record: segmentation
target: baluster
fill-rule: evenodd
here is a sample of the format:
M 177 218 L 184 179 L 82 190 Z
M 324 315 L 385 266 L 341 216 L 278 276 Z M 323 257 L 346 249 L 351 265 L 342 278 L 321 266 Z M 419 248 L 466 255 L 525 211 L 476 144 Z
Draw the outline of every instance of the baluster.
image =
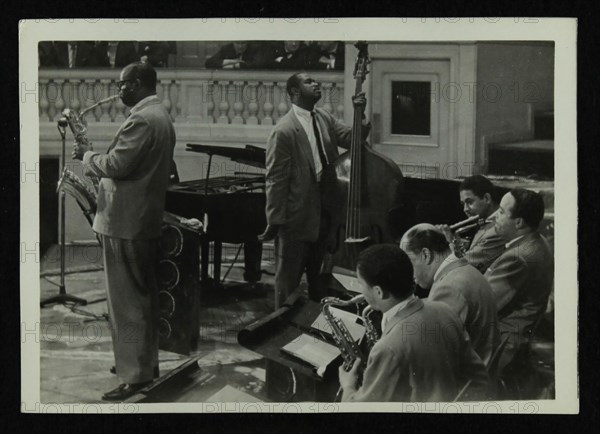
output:
M 119 111 L 118 102 L 114 100 L 109 104 L 109 110 L 110 122 L 115 122 L 118 115 L 119 115 Z M 110 84 L 109 85 L 109 96 L 113 95 L 118 94 L 118 90 L 115 82 L 111 80 Z
M 95 99 L 94 103 L 95 103 L 102 99 L 103 86 L 100 80 L 97 80 L 94 85 L 94 95 Z M 93 113 L 96 121 L 100 121 L 103 113 L 103 105 L 100 105 L 95 108 Z
M 337 103 L 336 108 L 336 115 L 339 120 L 343 120 L 344 118 L 344 112 L 343 89 L 343 84 L 336 84 L 334 88 L 334 94 L 333 103 Z
M 115 122 L 121 122 L 125 120 L 126 116 L 125 112 L 127 108 L 126 107 L 120 98 L 116 100 L 115 107 Z M 115 85 L 116 87 L 116 82 Z
M 333 114 L 333 108 L 331 103 L 332 89 L 333 86 L 332 83 L 325 83 L 321 85 L 324 90 L 324 95 L 322 108 L 328 112 L 332 114 Z
M 48 94 L 47 96 L 49 82 L 45 79 L 40 80 L 39 93 L 39 111 L 40 121 L 45 121 L 50 120 L 48 110 L 50 105 L 48 99 Z
M 72 82 L 70 86 L 69 104 L 69 108 L 70 108 L 77 113 L 79 113 L 81 109 L 80 94 L 80 80 L 77 79 Z
M 178 90 L 178 86 L 177 81 L 173 80 L 169 88 L 168 97 L 170 101 L 170 113 L 173 120 L 176 121 L 178 114 L 178 99 L 179 95 Z
M 178 119 L 181 115 L 182 109 L 181 86 L 181 83 L 177 82 L 176 81 L 175 91 L 177 96 L 176 99 L 175 110 L 176 108 L 176 116 Z
M 162 94 L 162 104 L 165 108 L 168 113 L 169 111 L 170 113 L 171 109 L 170 90 L 171 82 L 170 80 L 161 80 Z
M 101 107 L 101 113 L 100 120 L 103 122 L 107 122 L 111 121 L 110 110 L 112 104 L 103 104 Z M 110 96 L 110 89 L 111 79 L 101 79 L 102 93 L 102 98 L 106 98 L 106 97 Z
M 55 107 L 55 112 L 57 117 L 60 117 L 65 106 L 63 95 L 63 91 L 64 81 L 59 84 L 57 83 L 56 89 L 57 91 L 57 95 L 54 103 Z
M 233 106 L 234 115 L 231 124 L 243 124 L 244 120 L 242 116 L 242 113 L 244 109 L 244 104 L 242 100 L 244 83 L 240 81 L 234 83 L 235 87 L 235 101 Z
M 218 106 L 218 110 L 219 114 L 217 123 L 222 124 L 229 124 L 228 112 L 229 108 L 229 103 L 227 100 L 227 92 L 229 83 L 225 82 L 220 85 L 221 101 Z
M 207 123 L 211 124 L 215 122 L 214 112 L 215 108 L 214 95 L 214 90 L 215 86 L 214 82 L 205 82 L 203 84 L 205 99 L 207 111 L 206 122 Z
M 243 96 L 249 93 L 248 113 L 248 117 L 245 124 L 254 125 L 258 125 L 258 120 L 257 116 L 258 110 L 258 88 L 257 90 L 258 83 L 254 82 L 248 82 L 249 92 L 243 92 Z
M 83 110 L 89 107 L 95 103 L 95 80 L 91 79 L 85 79 L 83 83 L 81 103 L 81 109 Z
M 273 99 L 273 89 L 274 83 L 263 83 L 266 90 L 266 95 L 265 102 L 263 106 L 263 111 L 264 115 L 263 119 L 261 123 L 263 125 L 273 125 L 273 120 L 272 115 L 274 110 Z
M 280 91 L 279 95 L 280 100 L 278 106 L 279 119 L 280 118 L 286 114 L 288 110 L 288 107 L 286 99 L 287 98 L 286 87 L 285 83 L 281 83 L 277 85 Z

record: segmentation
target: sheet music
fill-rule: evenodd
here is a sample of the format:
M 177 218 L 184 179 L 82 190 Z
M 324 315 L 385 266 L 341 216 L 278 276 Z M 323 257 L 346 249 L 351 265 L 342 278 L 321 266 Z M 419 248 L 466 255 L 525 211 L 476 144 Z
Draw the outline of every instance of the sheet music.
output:
M 363 325 L 358 323 L 359 316 L 355 314 L 333 307 L 330 308 L 332 314 L 337 318 L 341 319 L 344 324 L 355 341 L 357 341 L 364 335 L 365 329 Z M 332 331 L 328 322 L 321 312 L 312 325 L 311 323 L 311 328 L 315 329 L 328 334 L 332 336 Z
M 317 368 L 317 374 L 322 375 L 327 365 L 333 361 L 340 353 L 339 349 L 332 345 L 322 341 L 312 336 L 306 334 L 302 334 L 297 338 L 285 345 L 281 350 L 287 353 L 299 358 Z

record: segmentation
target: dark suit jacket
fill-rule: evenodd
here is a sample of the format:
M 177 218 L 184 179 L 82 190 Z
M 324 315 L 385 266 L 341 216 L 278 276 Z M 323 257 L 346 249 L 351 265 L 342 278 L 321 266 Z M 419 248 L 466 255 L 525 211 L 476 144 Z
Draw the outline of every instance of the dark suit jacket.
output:
M 266 215 L 268 225 L 280 225 L 279 234 L 300 241 L 314 242 L 318 239 L 321 213 L 321 205 L 320 190 L 314 162 L 308 137 L 294 112 L 292 108 L 278 122 L 268 138 L 266 156 Z M 317 118 L 328 160 L 332 163 L 338 156 L 338 147 L 349 148 L 351 139 L 351 128 L 343 124 L 326 111 L 316 108 Z
M 137 49 L 134 41 L 119 41 L 117 47 L 115 57 L 115 67 L 122 68 L 134 62 L 140 61 L 141 55 L 139 52 L 139 43 Z
M 323 56 L 327 57 L 331 54 L 335 57 L 335 62 L 333 70 L 339 71 L 344 70 L 345 64 L 345 44 L 342 42 L 338 42 L 337 46 L 334 52 L 330 53 L 325 51 L 322 51 L 318 44 L 314 43 L 308 47 L 307 61 L 307 65 L 306 69 L 323 70 L 327 69 L 327 65 L 318 61 Z
M 107 52 L 108 46 L 107 42 L 78 41 L 77 44 L 74 67 L 106 67 L 110 66 Z M 61 42 L 59 41 L 54 43 L 54 59 L 51 66 L 69 68 L 69 51 L 68 42 Z
M 251 41 L 247 45 L 245 50 L 241 55 L 241 57 L 244 63 L 240 64 L 240 69 L 260 69 L 272 67 L 275 53 L 273 45 L 267 42 Z M 205 67 L 209 69 L 216 69 L 223 68 L 223 59 L 238 59 L 240 56 L 235 50 L 234 43 L 223 45 L 216 54 L 206 60 Z
M 175 142 L 175 133 L 170 116 L 157 97 L 153 95 L 132 108 L 130 115 L 118 131 L 107 153 L 103 155 L 87 151 L 83 161 L 85 173 L 101 177 L 98 195 L 97 210 L 93 226 L 95 232 L 112 237 L 126 239 L 147 239 L 160 237 L 166 190 L 168 185 Z
M 301 43 L 296 51 L 292 53 L 286 52 L 282 41 L 274 45 L 274 58 L 271 67 L 277 69 L 284 69 L 297 71 L 311 68 L 308 57 L 309 56 L 308 47 L 303 43 Z M 278 62 L 274 61 L 281 56 L 281 60 Z
M 481 273 L 485 273 L 487 269 L 500 255 L 504 251 L 506 242 L 499 236 L 497 234 L 494 227 L 494 223 L 488 223 L 478 230 L 474 236 L 468 251 L 465 253 L 465 257 L 471 265 L 478 269 Z
M 488 377 L 484 364 L 473 350 L 463 326 L 458 318 L 446 304 L 415 298 L 391 319 L 382 337 L 373 347 L 370 353 L 364 374 L 362 386 L 354 393 L 344 394 L 343 402 L 381 402 L 400 401 L 421 402 L 452 401 L 460 389 L 470 378 L 473 382 L 472 386 L 484 394 L 487 387 Z
M 525 342 L 532 328 L 545 310 L 552 287 L 553 281 L 554 264 L 553 255 L 544 237 L 538 233 L 534 232 L 526 235 L 509 248 L 490 266 L 485 274 L 495 296 L 498 312 L 499 328 L 502 335 L 510 332 L 511 336 L 509 343 L 514 346 Z
M 468 263 L 464 257 L 449 264 L 435 277 L 428 299 L 432 301 L 438 301 L 446 303 L 458 315 L 468 332 L 474 349 L 486 365 L 499 342 L 499 336 L 497 326 L 497 316 L 495 299 L 489 284 L 480 272 Z

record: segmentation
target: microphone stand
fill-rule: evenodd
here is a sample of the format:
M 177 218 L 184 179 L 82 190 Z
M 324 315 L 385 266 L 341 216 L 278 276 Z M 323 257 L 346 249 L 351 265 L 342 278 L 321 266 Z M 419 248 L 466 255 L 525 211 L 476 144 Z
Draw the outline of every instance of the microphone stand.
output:
M 60 251 L 61 255 L 60 268 L 60 283 L 58 284 L 49 280 L 48 281 L 59 287 L 59 294 L 42 301 L 41 300 L 40 307 L 44 307 L 49 304 L 59 303 L 64 304 L 68 302 L 83 305 L 87 305 L 87 300 L 66 293 L 65 280 L 65 191 L 59 191 L 60 205 L 59 209 L 60 217 Z M 67 119 L 63 117 L 58 120 L 57 127 L 62 139 L 62 150 L 60 168 L 60 173 L 63 173 L 65 167 L 66 153 L 66 135 Z

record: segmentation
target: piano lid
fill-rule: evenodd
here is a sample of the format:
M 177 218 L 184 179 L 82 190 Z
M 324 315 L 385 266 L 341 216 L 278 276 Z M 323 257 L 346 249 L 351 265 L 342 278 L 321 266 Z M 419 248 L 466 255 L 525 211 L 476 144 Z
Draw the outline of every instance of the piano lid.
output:
M 216 155 L 230 158 L 233 161 L 259 168 L 265 168 L 266 164 L 266 153 L 265 149 L 251 145 L 245 145 L 245 148 L 212 145 L 194 144 L 186 144 L 186 150 L 192 152 L 204 153 L 210 155 Z

